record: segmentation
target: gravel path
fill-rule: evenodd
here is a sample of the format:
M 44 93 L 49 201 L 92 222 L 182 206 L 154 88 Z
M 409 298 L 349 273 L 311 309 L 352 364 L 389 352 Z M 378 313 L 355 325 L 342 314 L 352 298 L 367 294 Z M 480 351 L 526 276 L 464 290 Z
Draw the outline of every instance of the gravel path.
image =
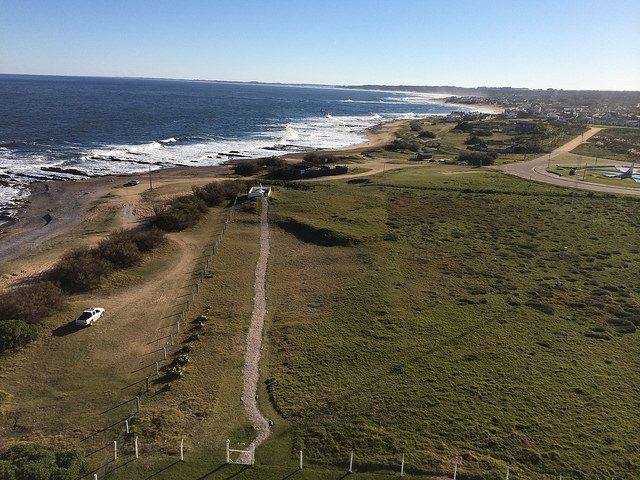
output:
M 258 367 L 261 355 L 263 330 L 266 311 L 266 295 L 265 288 L 267 263 L 269 254 L 268 205 L 268 198 L 262 198 L 263 205 L 261 216 L 260 253 L 256 268 L 254 294 L 254 307 L 247 339 L 247 344 L 243 374 L 243 402 L 253 424 L 259 433 L 254 441 L 256 448 L 270 435 L 270 427 L 267 420 L 258 409 L 256 396 L 259 377 Z M 248 455 L 242 454 L 237 463 L 249 463 Z

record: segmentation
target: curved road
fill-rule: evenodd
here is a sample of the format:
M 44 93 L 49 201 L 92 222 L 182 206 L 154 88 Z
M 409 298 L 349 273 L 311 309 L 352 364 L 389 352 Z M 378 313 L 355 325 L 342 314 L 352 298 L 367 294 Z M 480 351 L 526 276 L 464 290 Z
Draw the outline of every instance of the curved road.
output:
M 571 177 L 560 176 L 546 172 L 550 160 L 559 155 L 568 153 L 600 131 L 602 128 L 591 127 L 588 131 L 556 149 L 551 154 L 547 154 L 529 161 L 519 162 L 499 166 L 495 168 L 506 173 L 534 181 L 551 184 L 564 187 L 601 192 L 635 195 L 640 195 L 640 189 L 631 187 L 608 185 L 582 181 L 578 180 L 575 176 Z M 614 163 L 627 166 L 631 165 L 628 163 L 616 161 Z

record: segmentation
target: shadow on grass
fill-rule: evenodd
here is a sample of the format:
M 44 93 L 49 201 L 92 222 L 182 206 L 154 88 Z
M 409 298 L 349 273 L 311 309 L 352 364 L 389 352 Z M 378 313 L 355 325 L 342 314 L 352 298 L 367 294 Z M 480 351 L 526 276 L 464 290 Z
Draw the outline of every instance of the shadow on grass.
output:
M 297 469 L 295 470 L 289 474 L 282 478 L 282 480 L 286 480 L 292 477 L 297 474 L 300 470 L 301 469 Z
M 88 440 L 97 435 L 111 429 L 112 428 L 118 425 L 124 425 L 125 421 L 127 420 L 128 416 L 120 420 L 119 420 L 112 424 L 102 429 L 96 431 L 90 435 L 82 439 L 82 441 L 84 441 Z M 92 453 L 92 454 L 97 452 L 107 447 L 104 447 Z
M 102 415 L 106 413 L 116 409 L 129 403 L 134 402 L 136 401 L 135 397 L 133 398 L 125 401 L 117 405 L 105 410 L 98 415 Z
M 75 325 L 75 320 L 57 328 L 52 331 L 52 335 L 57 337 L 61 337 L 69 335 L 75 333 L 83 328 L 79 326 Z
M 223 463 L 213 470 L 200 477 L 197 479 L 195 480 L 203 480 L 219 471 L 220 470 L 228 464 Z
M 148 480 L 160 474 L 161 473 L 166 471 L 178 464 L 182 462 L 180 460 L 176 460 L 176 461 L 169 465 L 156 472 L 145 478 L 145 480 Z

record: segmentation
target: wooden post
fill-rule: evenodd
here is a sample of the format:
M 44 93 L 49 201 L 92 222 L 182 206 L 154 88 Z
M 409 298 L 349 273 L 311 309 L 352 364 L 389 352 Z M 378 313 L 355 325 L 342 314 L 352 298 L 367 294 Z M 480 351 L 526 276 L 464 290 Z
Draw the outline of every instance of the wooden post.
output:
M 136 436 L 134 441 L 135 449 L 135 458 L 137 459 L 139 458 L 138 443 L 138 436 Z
M 127 434 L 129 434 L 129 423 L 128 419 L 126 420 L 125 421 L 125 429 Z
M 230 462 L 230 453 L 229 451 L 230 441 L 228 438 L 226 441 L 226 463 L 229 464 Z
M 136 396 L 136 413 L 139 413 L 140 411 L 140 400 L 139 396 Z
M 457 475 L 458 459 L 456 456 L 455 462 L 454 473 L 453 480 L 456 480 Z
M 349 469 L 349 473 L 352 473 L 352 469 L 353 461 L 354 452 L 355 451 L 351 450 L 350 459 Z
M 299 469 L 302 470 L 303 468 L 303 452 L 301 449 L 299 452 Z
M 118 460 L 117 459 L 117 441 L 115 441 L 113 442 L 114 450 L 114 461 Z
M 182 439 L 181 438 L 180 445 L 180 461 L 184 461 L 184 450 L 183 448 L 184 444 L 184 440 Z
M 400 475 L 401 477 L 404 476 L 404 465 L 405 455 L 403 452 L 402 456 L 401 469 Z

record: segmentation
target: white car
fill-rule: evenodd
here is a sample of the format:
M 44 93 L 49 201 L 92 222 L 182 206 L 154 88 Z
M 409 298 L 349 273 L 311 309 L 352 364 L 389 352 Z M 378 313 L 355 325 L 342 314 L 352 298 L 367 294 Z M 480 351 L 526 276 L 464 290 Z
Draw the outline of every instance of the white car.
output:
M 79 326 L 91 326 L 94 322 L 103 317 L 104 313 L 104 308 L 89 308 L 91 309 L 84 310 L 80 316 L 75 320 L 75 324 Z

